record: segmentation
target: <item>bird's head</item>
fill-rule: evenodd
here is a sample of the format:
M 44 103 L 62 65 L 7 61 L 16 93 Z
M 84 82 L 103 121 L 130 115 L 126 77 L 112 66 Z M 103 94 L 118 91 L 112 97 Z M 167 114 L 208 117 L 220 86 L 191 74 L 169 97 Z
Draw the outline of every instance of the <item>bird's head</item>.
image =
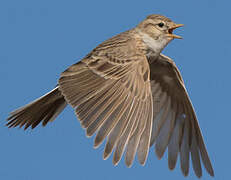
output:
M 183 24 L 177 24 L 173 22 L 173 21 L 166 17 L 161 15 L 149 15 L 146 19 L 139 24 L 138 25 L 136 28 L 143 39 L 143 40 L 147 45 L 149 48 L 158 53 L 160 53 L 162 50 L 171 40 L 176 39 L 182 39 L 182 37 L 177 35 L 173 34 L 173 30 L 179 27 L 183 26 Z

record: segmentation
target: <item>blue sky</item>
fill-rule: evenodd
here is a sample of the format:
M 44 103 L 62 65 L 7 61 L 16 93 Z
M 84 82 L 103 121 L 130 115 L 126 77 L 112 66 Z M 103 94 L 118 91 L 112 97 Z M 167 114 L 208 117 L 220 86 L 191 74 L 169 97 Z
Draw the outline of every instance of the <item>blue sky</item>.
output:
M 103 146 L 96 150 L 93 149 L 93 138 L 87 138 L 72 110 L 69 106 L 53 123 L 49 123 L 45 128 L 40 126 L 34 130 L 10 129 L 4 126 L 8 113 L 14 109 L 31 101 L 47 92 L 55 86 L 60 73 L 72 64 L 79 60 L 100 43 L 110 37 L 133 27 L 148 15 L 156 13 L 166 15 L 178 23 L 182 23 L 186 26 L 176 31 L 183 36 L 184 40 L 173 40 L 163 52 L 174 59 L 182 74 L 187 88 L 195 108 L 204 137 L 215 171 L 215 179 L 226 179 L 230 178 L 231 145 L 229 140 L 231 123 L 229 114 L 230 110 L 230 93 L 231 89 L 230 80 L 231 53 L 230 18 L 230 1 L 206 0 L 202 1 L 198 0 L 191 1 L 179 0 L 153 0 L 131 1 L 118 0 L 114 1 L 92 1 L 88 0 L 78 1 L 41 0 L 37 1 L 29 0 L 0 0 L 0 66 L 1 96 L 0 107 L 1 111 L 0 132 L 0 179 L 9 180 L 43 180 L 54 179 L 58 180 L 69 179 L 89 180 L 94 179 L 166 179 L 185 179 L 180 171 L 179 163 L 174 171 L 169 171 L 167 165 L 167 153 L 162 160 L 157 160 L 152 147 L 146 164 L 143 168 L 136 161 L 132 168 L 127 168 L 122 160 L 117 167 L 112 166 L 111 157 L 107 161 L 102 160 Z M 196 178 L 191 166 L 188 180 Z M 212 179 L 204 170 L 203 179 Z

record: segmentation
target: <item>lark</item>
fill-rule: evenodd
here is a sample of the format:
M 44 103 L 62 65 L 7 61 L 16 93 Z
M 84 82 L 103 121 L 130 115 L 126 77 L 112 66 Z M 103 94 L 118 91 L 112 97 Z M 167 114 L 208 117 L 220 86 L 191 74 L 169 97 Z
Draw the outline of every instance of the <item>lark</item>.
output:
M 160 53 L 172 39 L 181 39 L 180 36 L 173 34 L 173 30 L 184 25 L 175 23 L 168 18 L 161 15 L 150 15 L 134 28 L 110 38 L 99 45 L 80 61 L 70 67 L 62 73 L 58 81 L 58 85 L 48 93 L 32 102 L 12 112 L 9 116 L 7 126 L 14 127 L 35 128 L 40 122 L 44 126 L 53 121 L 63 110 L 68 105 L 72 106 L 81 125 L 86 131 L 86 135 L 90 137 L 95 133 L 94 147 L 97 148 L 106 138 L 106 143 L 103 155 L 103 159 L 107 159 L 113 151 L 113 164 L 117 165 L 121 159 L 122 155 L 125 154 L 125 162 L 128 167 L 131 166 L 136 155 L 140 164 L 144 165 L 148 155 L 150 147 L 155 146 L 156 155 L 160 159 L 168 148 L 168 165 L 170 170 L 174 169 L 179 155 L 181 168 L 183 175 L 187 176 L 189 172 L 189 164 L 191 160 L 196 176 L 201 177 L 202 173 L 201 160 L 205 168 L 210 175 L 214 177 L 214 172 L 205 146 L 196 115 L 186 89 L 181 75 L 173 60 Z

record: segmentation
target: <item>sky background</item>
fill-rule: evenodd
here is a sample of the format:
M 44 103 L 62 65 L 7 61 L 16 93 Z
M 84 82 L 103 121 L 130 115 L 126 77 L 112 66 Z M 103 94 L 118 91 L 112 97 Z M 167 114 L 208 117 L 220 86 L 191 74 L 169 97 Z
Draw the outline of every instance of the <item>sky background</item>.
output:
M 103 146 L 96 150 L 93 149 L 93 139 L 85 138 L 85 133 L 75 116 L 72 108 L 68 107 L 53 123 L 49 123 L 45 128 L 40 126 L 33 130 L 9 129 L 4 126 L 9 112 L 29 102 L 51 90 L 56 84 L 61 72 L 81 59 L 97 45 L 110 37 L 133 27 L 150 14 L 164 14 L 176 22 L 186 25 L 175 32 L 185 38 L 181 40 L 173 40 L 163 52 L 174 59 L 181 72 L 190 96 L 195 108 L 204 137 L 205 142 L 214 168 L 216 180 L 230 179 L 231 144 L 230 139 L 230 97 L 231 87 L 230 83 L 231 49 L 230 21 L 231 13 L 230 9 L 231 5 L 230 0 L 196 0 L 192 1 L 178 0 L 156 0 L 128 1 L 122 0 L 86 1 L 68 0 L 63 1 L 55 0 L 0 0 L 0 80 L 1 84 L 0 97 L 0 179 L 9 180 L 51 180 L 76 179 L 81 180 L 104 179 L 112 180 L 127 179 L 137 180 L 142 179 L 185 179 L 181 173 L 179 163 L 174 171 L 168 171 L 167 154 L 159 161 L 151 148 L 146 165 L 143 167 L 136 161 L 131 169 L 126 167 L 123 159 L 117 167 L 112 166 L 112 157 L 105 161 L 102 158 Z M 196 179 L 191 166 L 188 179 Z M 204 170 L 202 179 L 212 179 Z

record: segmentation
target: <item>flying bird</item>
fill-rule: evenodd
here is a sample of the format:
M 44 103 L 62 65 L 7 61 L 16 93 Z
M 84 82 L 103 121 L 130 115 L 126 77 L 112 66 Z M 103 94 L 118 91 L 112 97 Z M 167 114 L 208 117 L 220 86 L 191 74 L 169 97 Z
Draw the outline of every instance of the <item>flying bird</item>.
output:
M 58 81 L 58 85 L 48 93 L 32 102 L 10 113 L 7 124 L 8 127 L 14 127 L 35 128 L 40 122 L 44 126 L 53 121 L 63 110 L 68 104 L 73 107 L 82 127 L 86 130 L 86 135 L 91 136 L 95 133 L 94 147 L 98 147 L 106 138 L 106 143 L 104 151 L 103 158 L 107 159 L 113 151 L 113 164 L 117 165 L 121 159 L 122 155 L 125 154 L 125 162 L 128 167 L 132 166 L 136 154 L 141 165 L 144 165 L 148 155 L 150 147 L 155 146 L 156 155 L 160 159 L 168 148 L 168 165 L 170 170 L 174 169 L 179 155 L 181 169 L 184 176 L 188 176 L 190 159 L 196 176 L 201 177 L 202 173 L 201 160 L 205 168 L 210 175 L 214 177 L 214 172 L 206 149 L 196 115 L 186 89 L 181 75 L 173 60 L 160 53 L 168 43 L 174 39 L 181 39 L 180 36 L 173 34 L 173 30 L 184 25 L 175 23 L 167 17 L 160 15 L 150 15 L 134 28 L 119 34 L 103 42 L 94 49 L 80 61 L 70 67 L 62 73 Z

